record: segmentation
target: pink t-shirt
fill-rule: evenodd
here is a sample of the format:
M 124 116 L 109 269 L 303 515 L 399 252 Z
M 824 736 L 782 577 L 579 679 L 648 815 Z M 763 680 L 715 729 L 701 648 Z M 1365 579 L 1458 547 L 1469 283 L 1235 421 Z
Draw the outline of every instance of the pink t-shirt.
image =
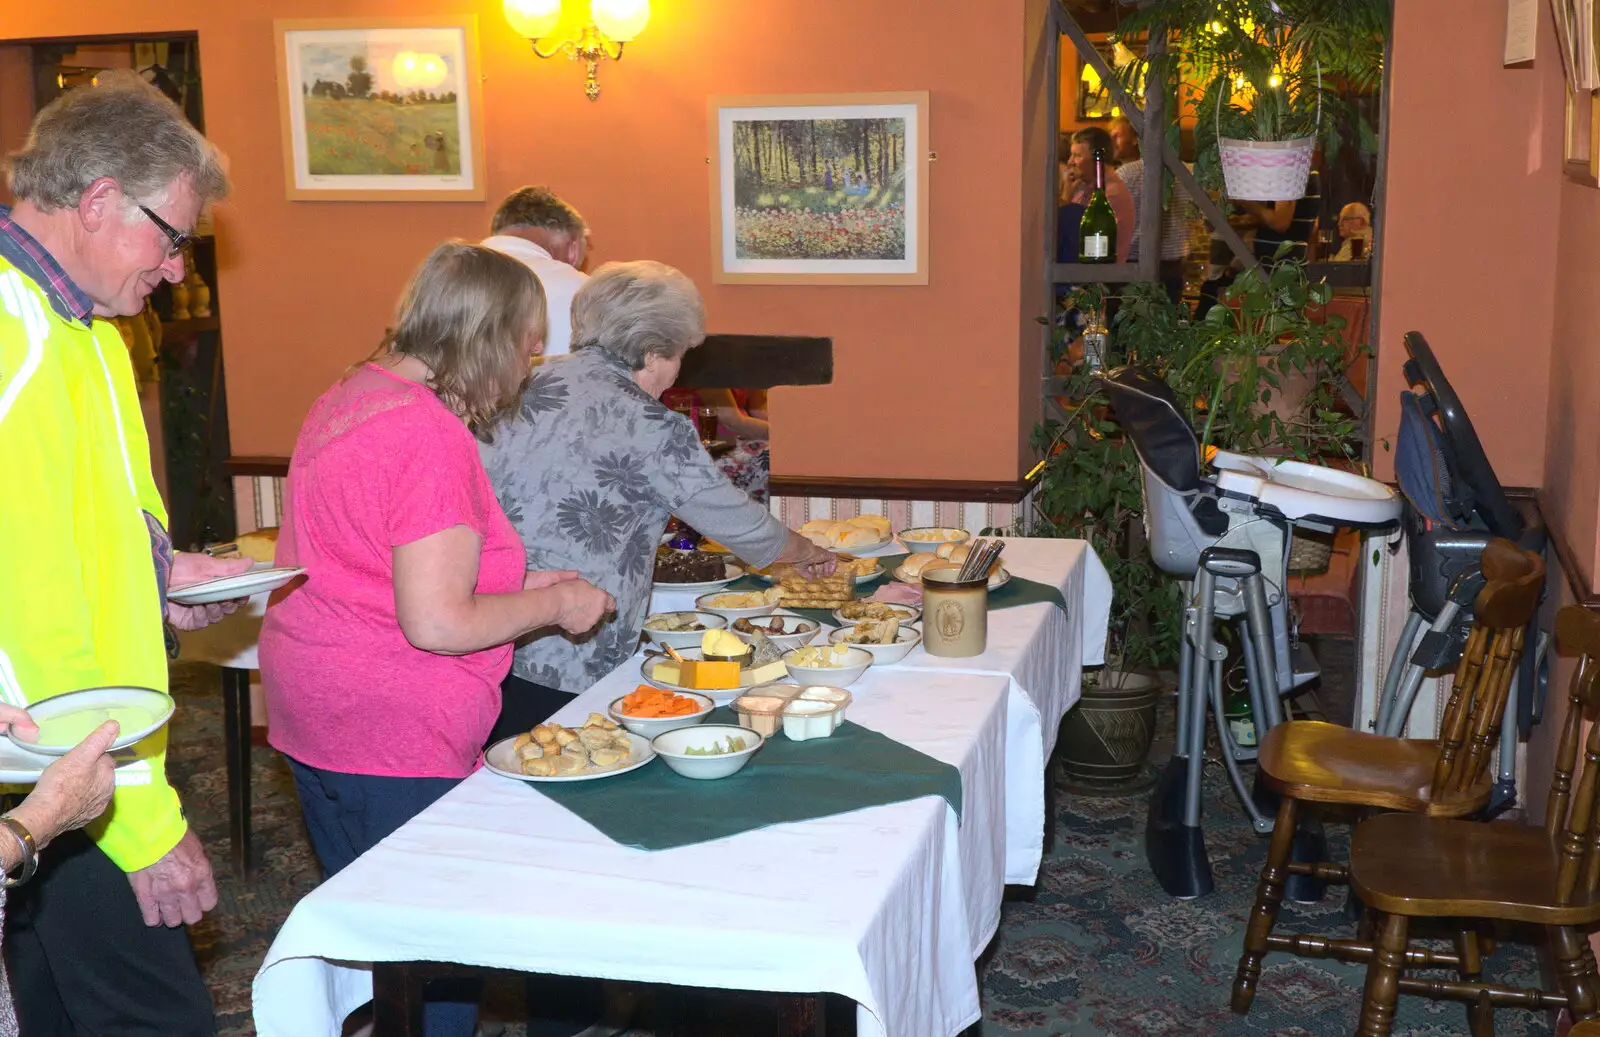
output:
M 314 404 L 297 439 L 285 493 L 287 514 L 277 547 L 276 564 L 305 566 L 304 582 L 268 609 L 259 644 L 259 657 L 268 708 L 271 745 L 303 764 L 340 772 L 387 776 L 462 777 L 470 774 L 500 709 L 500 683 L 509 669 L 513 649 L 509 644 L 461 656 L 437 655 L 412 647 L 397 624 L 391 549 L 461 524 L 483 537 L 477 593 L 505 593 L 520 590 L 525 570 L 525 549 L 494 495 L 470 431 L 426 388 L 368 363 L 328 391 Z

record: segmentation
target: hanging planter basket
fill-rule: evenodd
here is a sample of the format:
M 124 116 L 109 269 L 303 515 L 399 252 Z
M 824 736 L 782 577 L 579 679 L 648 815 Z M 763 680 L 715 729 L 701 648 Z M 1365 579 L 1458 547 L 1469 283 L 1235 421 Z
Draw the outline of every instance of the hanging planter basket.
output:
M 1215 109 L 1218 151 L 1227 194 L 1229 198 L 1257 201 L 1293 201 L 1305 197 L 1317 134 L 1277 141 L 1254 141 L 1221 137 L 1220 104 Z M 1322 79 L 1319 62 L 1317 69 L 1317 105 L 1315 127 L 1320 130 L 1322 109 L 1321 100 Z
M 1314 135 L 1285 141 L 1264 142 L 1218 138 L 1219 155 L 1228 197 L 1258 201 L 1290 201 L 1302 198 L 1306 193 L 1315 141 Z

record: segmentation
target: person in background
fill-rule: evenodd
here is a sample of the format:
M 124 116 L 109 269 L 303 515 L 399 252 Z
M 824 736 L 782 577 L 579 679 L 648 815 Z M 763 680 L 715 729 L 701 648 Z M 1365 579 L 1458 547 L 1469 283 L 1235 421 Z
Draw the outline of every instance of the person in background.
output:
M 158 283 L 184 279 L 183 251 L 205 204 L 227 194 L 221 155 L 160 92 L 132 73 L 105 72 L 96 86 L 73 89 L 41 109 L 21 150 L 8 158 L 14 209 L 0 208 L 0 534 L 0 701 L 19 706 L 74 689 L 103 686 L 168 687 L 166 624 L 193 630 L 217 620 L 238 603 L 189 608 L 166 601 L 167 589 L 240 572 L 252 563 L 173 551 L 154 478 L 128 351 L 107 318 L 139 314 Z M 213 1008 L 184 929 L 217 904 L 211 865 L 166 776 L 166 729 L 130 749 L 137 758 L 118 769 L 110 810 L 92 826 L 59 835 L 33 881 L 12 892 L 4 950 L 24 1034 L 210 1036 L 215 1030 Z
M 472 773 L 500 706 L 500 685 L 510 666 L 513 641 L 536 630 L 555 629 L 582 636 L 614 605 L 610 596 L 570 572 L 528 572 L 518 535 L 499 506 L 479 459 L 474 435 L 484 436 L 515 402 L 545 330 L 543 293 L 528 269 L 500 252 L 462 243 L 445 243 L 431 253 L 404 291 L 393 336 L 373 359 L 359 365 L 315 402 L 300 432 L 291 461 L 276 562 L 306 568 L 305 581 L 275 593 L 258 644 L 272 743 L 288 759 L 312 843 L 327 877 L 333 875 Z M 427 1037 L 472 1037 L 476 1023 L 478 984 L 434 985 L 425 1010 Z
M 1168 190 L 1162 214 L 1159 279 L 1175 305 L 1182 298 L 1184 266 L 1190 251 L 1191 204 L 1180 187 L 1174 182 Z M 1129 262 L 1140 258 L 1140 245 L 1145 165 L 1141 152 L 1139 138 L 1131 122 L 1123 115 L 1111 120 L 1109 132 L 1118 165 L 1116 172 L 1128 189 L 1134 208 L 1134 220 L 1128 252 Z
M 636 650 L 651 595 L 655 555 L 669 517 L 674 515 L 759 568 L 783 560 L 831 573 L 835 557 L 782 525 L 768 510 L 731 485 L 706 453 L 691 422 L 658 401 L 676 379 L 685 353 L 704 339 L 704 308 L 692 280 L 660 262 L 606 263 L 580 290 L 573 305 L 574 353 L 538 367 L 513 418 L 481 449 L 491 482 L 521 536 L 530 567 L 577 571 L 612 593 L 617 603 L 616 615 L 587 638 L 545 633 L 519 646 L 505 689 L 503 712 L 492 738 L 528 730 L 621 664 Z
M 526 186 L 512 193 L 501 204 L 491 221 L 491 235 L 480 243 L 523 262 L 538 279 L 546 301 L 547 327 L 543 356 L 565 355 L 571 348 L 571 300 L 588 276 L 582 272 L 588 246 L 588 226 L 576 209 L 544 186 Z
M 1338 221 L 1338 232 L 1342 240 L 1338 250 L 1331 259 L 1337 262 L 1367 261 L 1371 257 L 1373 232 L 1370 209 L 1362 202 L 1351 202 L 1340 210 Z
M 1321 205 L 1321 176 L 1314 164 L 1310 172 L 1305 194 L 1297 200 L 1269 202 L 1233 200 L 1233 204 L 1259 221 L 1252 247 L 1257 260 L 1266 263 L 1272 262 L 1281 243 L 1287 241 L 1293 243 L 1284 258 L 1303 261 L 1307 258 L 1308 245 L 1314 234 Z
M 1098 127 L 1089 127 L 1073 133 L 1068 165 L 1066 192 L 1069 206 L 1086 205 L 1094 189 L 1094 153 L 1102 151 L 1105 161 L 1106 194 L 1117 221 L 1117 262 L 1127 262 L 1133 229 L 1136 225 L 1133 197 L 1115 169 L 1113 156 L 1114 148 L 1110 134 Z M 1077 261 L 1076 250 L 1067 262 Z

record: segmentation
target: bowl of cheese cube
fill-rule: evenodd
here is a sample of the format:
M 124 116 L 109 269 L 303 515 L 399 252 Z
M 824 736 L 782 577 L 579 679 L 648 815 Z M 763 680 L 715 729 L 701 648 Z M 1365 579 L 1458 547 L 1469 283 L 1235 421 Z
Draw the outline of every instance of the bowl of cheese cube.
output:
M 859 678 L 874 662 L 873 656 L 862 648 L 848 644 L 837 643 L 803 647 L 785 653 L 782 660 L 792 681 L 803 686 L 819 686 L 846 687 Z

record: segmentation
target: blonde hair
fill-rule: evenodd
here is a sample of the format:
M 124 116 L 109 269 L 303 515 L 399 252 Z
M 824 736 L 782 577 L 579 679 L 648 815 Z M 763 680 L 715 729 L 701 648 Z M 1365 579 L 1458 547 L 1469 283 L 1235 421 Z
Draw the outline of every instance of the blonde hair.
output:
M 546 333 L 546 300 L 541 286 L 527 266 L 499 252 L 460 241 L 448 241 L 436 247 L 414 274 L 400 300 L 397 326 L 385 342 L 385 350 L 416 357 L 434 372 L 430 385 L 441 401 L 481 439 L 487 441 L 495 424 L 516 404 L 530 368 L 523 353 L 528 334 L 542 340 Z

